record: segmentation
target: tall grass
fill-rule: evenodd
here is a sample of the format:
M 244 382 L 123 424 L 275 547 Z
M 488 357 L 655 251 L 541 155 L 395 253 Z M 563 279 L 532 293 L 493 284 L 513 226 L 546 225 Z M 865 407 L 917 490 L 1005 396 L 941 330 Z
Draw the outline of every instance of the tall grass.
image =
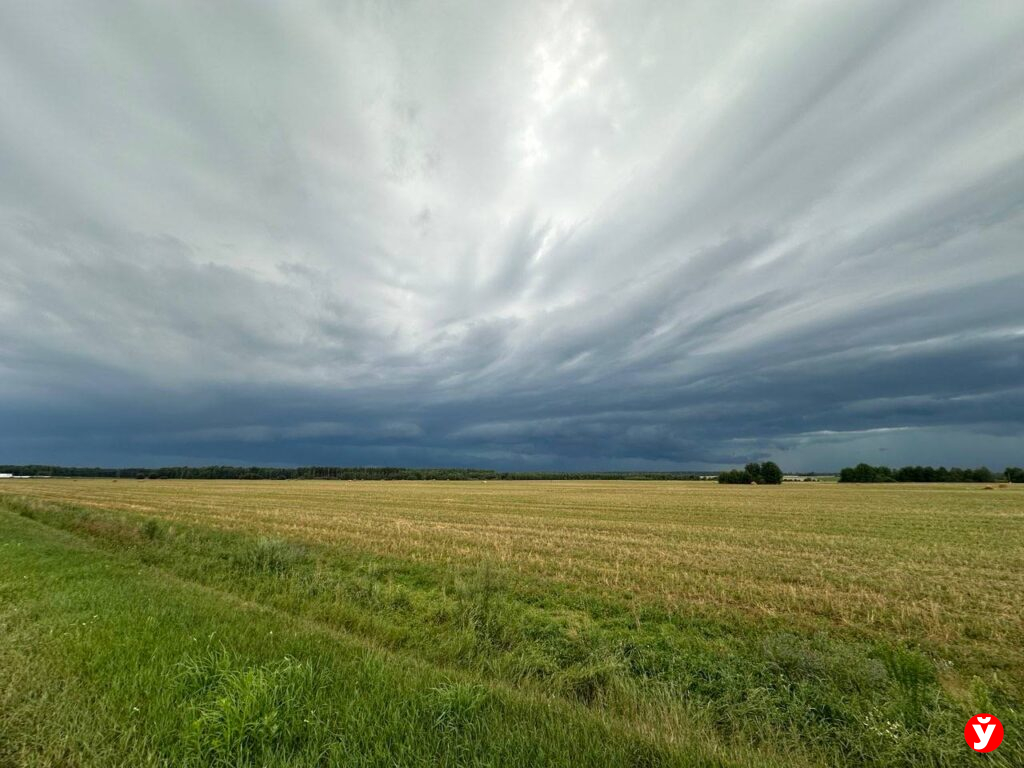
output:
M 0 621 L 11 644 L 0 645 L 0 764 L 43 766 L 249 766 L 622 765 L 709 766 L 777 764 L 771 756 L 744 749 L 727 759 L 706 742 L 674 748 L 585 709 L 472 679 L 467 673 L 441 672 L 416 660 L 375 650 L 354 638 L 279 611 L 264 609 L 223 593 L 174 580 L 131 559 L 98 551 L 68 534 L 0 510 Z

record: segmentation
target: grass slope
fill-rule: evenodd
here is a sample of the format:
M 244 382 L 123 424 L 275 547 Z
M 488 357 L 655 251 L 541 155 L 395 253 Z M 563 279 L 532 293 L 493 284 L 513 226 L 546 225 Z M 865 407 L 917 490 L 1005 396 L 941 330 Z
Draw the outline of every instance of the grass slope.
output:
M 132 560 L 101 553 L 70 535 L 0 511 L 0 626 L 7 641 L 0 652 L 0 765 L 235 766 L 374 765 L 734 765 L 732 761 L 701 754 L 702 748 L 670 750 L 580 708 L 535 698 L 384 653 L 312 623 L 180 581 Z

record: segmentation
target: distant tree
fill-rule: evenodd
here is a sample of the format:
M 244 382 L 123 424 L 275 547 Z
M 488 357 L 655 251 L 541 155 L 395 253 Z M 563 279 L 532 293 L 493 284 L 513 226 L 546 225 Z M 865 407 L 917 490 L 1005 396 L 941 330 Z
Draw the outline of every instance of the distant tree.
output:
M 761 482 L 768 484 L 781 484 L 783 480 L 783 473 L 780 467 L 774 462 L 768 461 L 761 464 L 760 469 Z
M 750 484 L 752 481 L 750 474 L 745 470 L 733 470 L 724 472 L 718 474 L 718 482 L 721 484 Z
M 751 462 L 747 464 L 742 470 L 732 470 L 720 473 L 717 480 L 721 484 L 781 484 L 783 475 L 782 470 L 773 462 L 767 462 L 760 464 Z
M 894 470 L 885 466 L 873 466 L 862 463 L 854 467 L 848 467 L 841 469 L 839 477 L 840 482 L 872 483 L 887 482 L 993 482 L 997 476 L 985 466 L 974 469 L 954 467 L 948 469 L 944 467 L 935 468 L 930 466 L 905 466 Z M 1007 468 L 1002 475 L 1007 478 L 1016 477 L 1014 468 Z M 1024 481 L 1023 475 L 1020 481 Z
M 865 483 L 876 482 L 877 475 L 875 468 L 865 463 L 860 463 L 853 468 L 851 482 L 856 482 Z
M 992 482 L 994 478 L 993 474 L 987 467 L 983 466 L 972 471 L 973 479 L 976 482 Z

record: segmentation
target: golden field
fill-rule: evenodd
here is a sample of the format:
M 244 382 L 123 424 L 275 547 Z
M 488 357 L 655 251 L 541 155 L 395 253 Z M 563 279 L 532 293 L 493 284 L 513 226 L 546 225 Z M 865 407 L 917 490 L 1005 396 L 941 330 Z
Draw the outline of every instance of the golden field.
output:
M 1024 486 L 940 485 L 857 485 L 802 483 L 774 487 L 721 486 L 709 482 L 639 481 L 374 482 L 370 481 L 163 481 L 44 479 L 3 482 L 0 492 L 218 528 L 261 533 L 422 562 L 489 563 L 527 576 L 621 594 L 675 608 L 683 605 L 733 609 L 755 615 L 784 616 L 802 624 L 818 622 L 953 645 L 969 638 L 973 651 L 1023 661 L 1024 613 Z

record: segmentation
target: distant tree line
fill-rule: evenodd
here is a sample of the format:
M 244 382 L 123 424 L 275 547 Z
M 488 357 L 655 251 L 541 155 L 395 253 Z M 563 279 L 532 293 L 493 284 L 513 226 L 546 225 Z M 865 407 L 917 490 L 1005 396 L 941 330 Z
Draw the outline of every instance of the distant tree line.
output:
M 33 464 L 29 465 L 0 465 L 0 473 L 34 476 L 119 478 L 128 479 L 194 479 L 283 480 L 326 479 L 331 480 L 588 480 L 592 479 L 649 480 L 687 480 L 716 479 L 716 473 L 700 474 L 689 472 L 506 472 L 484 469 L 462 468 L 343 467 L 315 466 L 291 468 L 225 466 L 141 468 L 71 467 Z M 841 470 L 838 481 L 858 483 L 911 482 L 1003 482 L 1024 483 L 1024 468 L 1008 467 L 1000 475 L 984 467 L 969 469 L 923 466 L 906 466 L 899 469 L 862 463 Z M 748 463 L 743 469 L 717 473 L 718 482 L 724 484 L 782 484 L 783 472 L 776 463 Z
M 641 480 L 691 480 L 700 479 L 699 475 L 687 472 L 504 472 L 482 469 L 451 468 L 349 467 L 315 466 L 292 468 L 223 466 L 143 468 L 68 467 L 45 465 L 0 465 L 0 472 L 18 475 L 65 477 L 91 477 L 137 479 L 224 479 L 257 480 L 323 479 L 336 480 L 563 480 L 606 479 Z
M 885 466 L 874 466 L 864 463 L 841 469 L 838 482 L 863 483 L 907 482 L 990 482 L 999 481 L 1019 483 L 1024 481 L 1024 469 L 1016 467 L 1007 467 L 1000 476 L 984 466 L 975 469 L 954 467 L 953 468 L 924 466 L 907 466 L 899 468 L 892 468 Z
M 741 470 L 733 470 L 718 474 L 718 483 L 723 484 L 781 484 L 783 480 L 783 472 L 776 463 L 769 461 L 761 463 L 749 463 Z

